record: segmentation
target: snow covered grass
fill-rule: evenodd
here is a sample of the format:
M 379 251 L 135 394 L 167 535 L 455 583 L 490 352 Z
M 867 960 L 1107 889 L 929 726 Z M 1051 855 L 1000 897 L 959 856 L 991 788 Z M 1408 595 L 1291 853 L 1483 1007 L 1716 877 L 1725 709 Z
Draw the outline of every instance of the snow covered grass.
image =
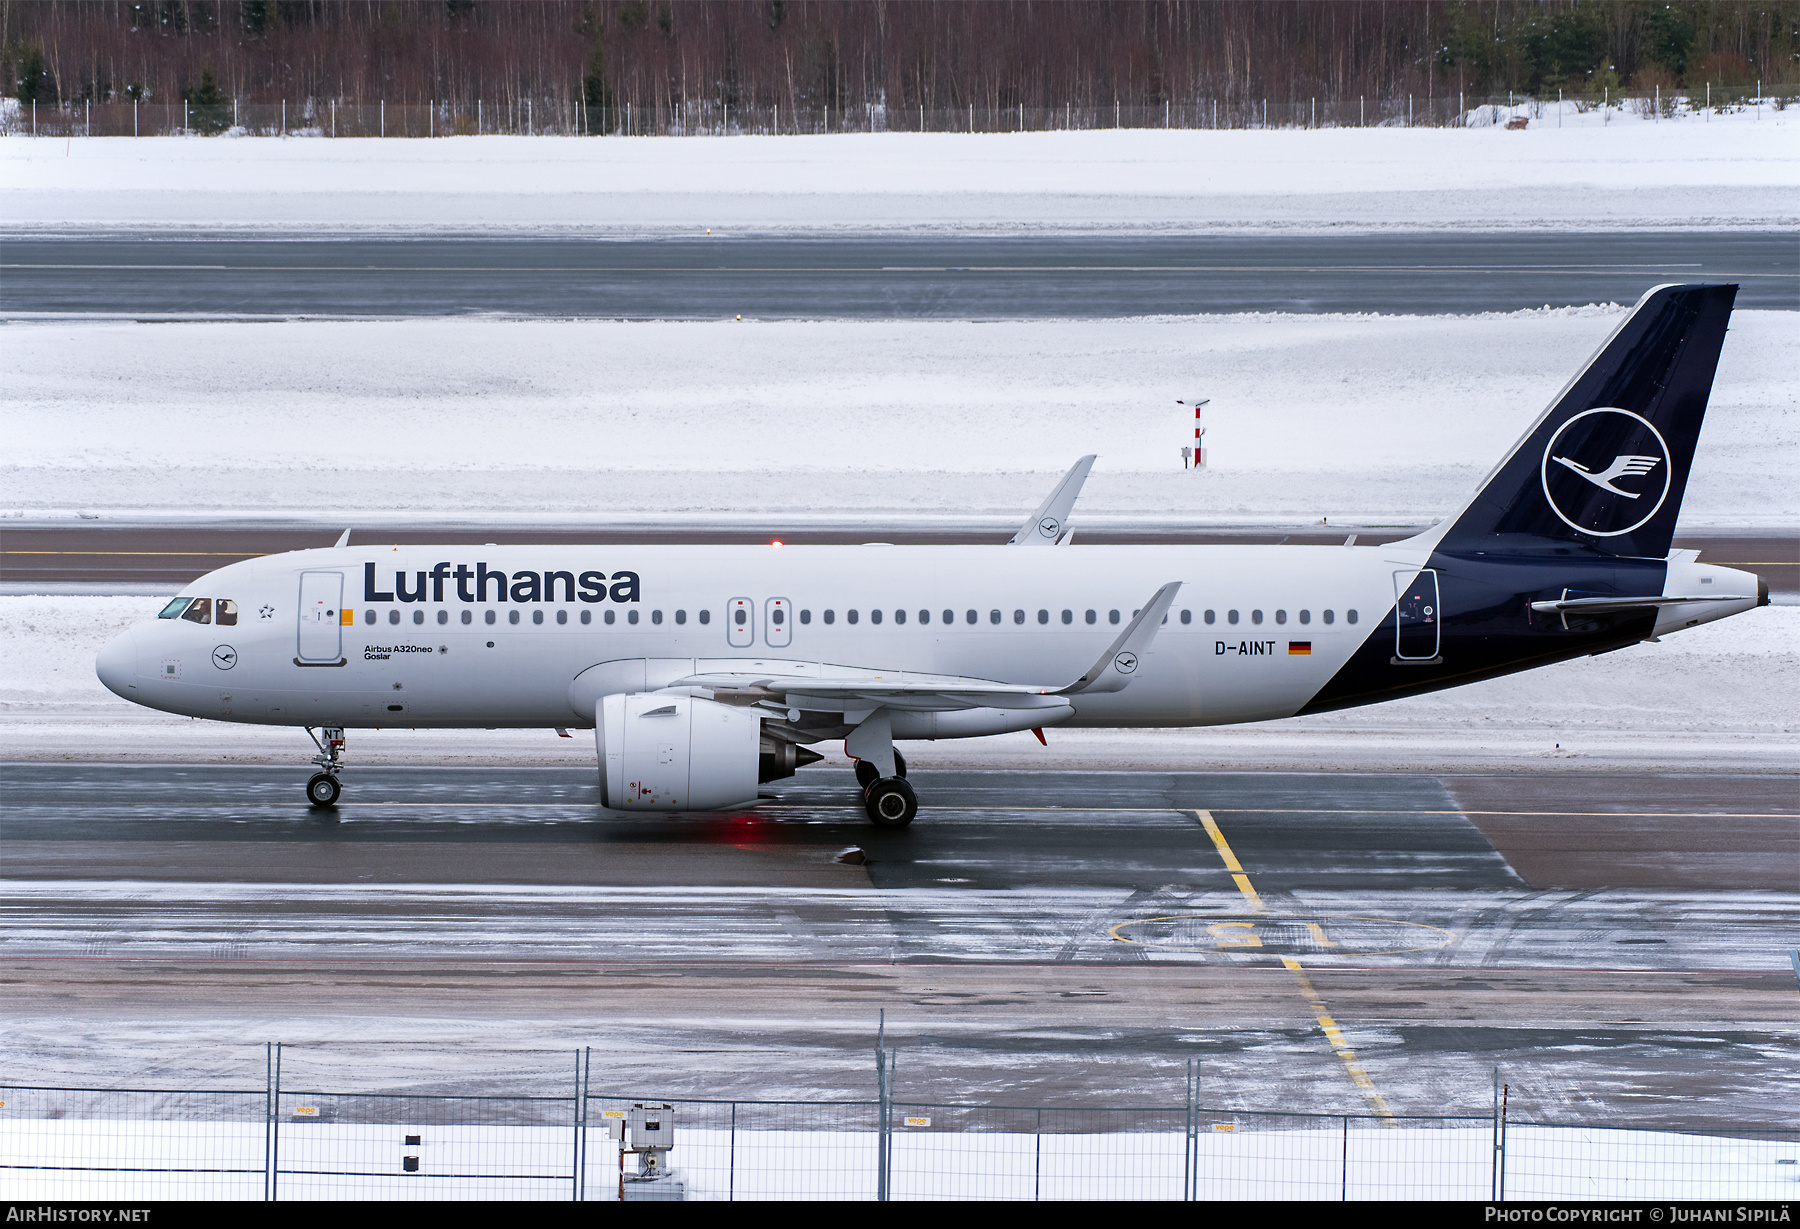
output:
M 922 515 L 1023 517 L 1078 454 L 1101 454 L 1073 524 L 1114 514 L 1172 522 L 1421 523 L 1454 508 L 1614 327 L 1626 309 L 1609 305 L 1475 316 L 1245 315 L 1036 322 L 576 322 L 428 319 L 382 322 L 48 322 L 7 325 L 0 398 L 0 515 L 160 518 L 241 514 L 462 520 L 521 513 L 583 521 L 691 513 L 722 517 L 866 515 L 872 535 Z M 1800 518 L 1800 390 L 1791 363 L 1796 313 L 1742 310 L 1733 317 L 1683 514 L 1683 526 L 1789 526 Z M 1185 472 L 1177 449 L 1192 438 L 1189 413 L 1174 397 L 1206 395 L 1210 469 Z
M 1654 120 L 1614 110 L 1606 117 L 1569 106 L 1533 120 L 1528 130 L 1391 128 L 1230 131 L 1115 130 L 1010 134 L 912 134 L 641 138 L 476 137 L 417 141 L 193 138 L 0 139 L 0 207 L 12 231 L 120 227 L 443 231 L 503 227 L 570 229 L 600 234 L 684 231 L 1041 231 L 1334 229 L 1775 227 L 1800 221 L 1800 113 L 1770 109 Z
M 1432 694 L 1333 714 L 1223 729 L 1147 731 L 1052 730 L 1047 751 L 1028 734 L 910 745 L 906 754 L 916 766 L 1202 769 L 1217 768 L 1412 769 L 1568 766 L 1574 768 L 1654 767 L 1669 771 L 1741 768 L 1791 772 L 1800 759 L 1800 606 L 1767 607 L 1621 651 Z M 151 713 L 110 695 L 93 676 L 93 657 L 108 639 L 162 604 L 150 597 L 0 597 L 0 725 L 8 758 L 299 763 L 306 740 L 295 730 L 229 725 Z M 392 730 L 353 734 L 351 752 L 357 763 L 488 763 L 592 765 L 592 738 L 557 739 L 550 731 L 448 732 Z

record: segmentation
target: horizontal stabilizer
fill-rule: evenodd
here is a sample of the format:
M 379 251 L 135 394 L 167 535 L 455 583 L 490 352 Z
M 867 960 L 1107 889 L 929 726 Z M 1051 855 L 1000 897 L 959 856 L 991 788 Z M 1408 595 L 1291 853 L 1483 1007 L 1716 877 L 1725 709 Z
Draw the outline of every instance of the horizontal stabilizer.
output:
M 1607 611 L 1658 608 L 1689 603 L 1711 603 L 1753 600 L 1743 595 L 1720 595 L 1685 596 L 1591 597 L 1583 598 L 1537 601 L 1531 603 L 1532 610 L 1542 613 L 1577 612 L 1603 612 Z

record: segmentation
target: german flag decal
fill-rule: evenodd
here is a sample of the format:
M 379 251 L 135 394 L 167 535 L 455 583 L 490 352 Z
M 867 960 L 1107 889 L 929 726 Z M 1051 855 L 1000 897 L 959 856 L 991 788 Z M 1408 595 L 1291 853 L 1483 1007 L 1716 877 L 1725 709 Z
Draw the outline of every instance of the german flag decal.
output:
M 1288 641 L 1288 655 L 1307 656 L 1311 653 L 1311 641 Z

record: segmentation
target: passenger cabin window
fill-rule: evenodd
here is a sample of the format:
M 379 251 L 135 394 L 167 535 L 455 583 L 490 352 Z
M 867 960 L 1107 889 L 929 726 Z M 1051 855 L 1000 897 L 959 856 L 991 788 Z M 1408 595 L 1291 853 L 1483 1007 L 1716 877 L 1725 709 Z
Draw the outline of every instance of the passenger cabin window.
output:
M 1298 613 L 1298 621 L 1303 625 L 1308 625 L 1311 621 L 1311 612 L 1307 609 L 1301 609 Z
M 1275 622 L 1279 625 L 1284 625 L 1287 621 L 1287 612 L 1283 609 L 1277 609 L 1275 613 Z
M 1345 612 L 1346 621 L 1350 624 L 1355 625 L 1358 621 L 1358 612 L 1354 609 L 1350 609 Z
M 490 609 L 483 612 L 484 622 L 488 625 L 495 625 L 497 618 L 497 613 Z
M 614 624 L 616 619 L 616 612 L 610 609 L 605 611 L 603 616 L 605 624 L 609 626 Z
M 1109 623 L 1117 625 L 1121 618 L 1119 610 L 1114 609 L 1109 611 L 1108 618 Z
M 947 625 L 953 625 L 955 621 L 954 610 L 947 609 L 942 612 L 942 621 Z
M 1021 609 L 1016 609 L 1013 613 L 1013 622 L 1017 625 L 1022 625 L 1025 621 L 1025 612 Z
M 634 609 L 627 612 L 627 620 L 630 625 L 638 625 L 640 617 L 640 612 Z
M 543 610 L 534 610 L 532 613 L 532 621 L 534 625 L 542 625 L 543 621 Z
M 1094 625 L 1097 621 L 1097 612 L 1091 608 L 1085 611 L 1085 622 L 1089 625 Z
M 836 615 L 834 610 L 828 608 L 823 611 L 823 622 L 828 625 L 834 624 Z
M 882 622 L 883 612 L 879 609 L 873 609 L 870 614 L 871 623 L 879 625 Z M 854 611 L 853 613 L 853 622 L 854 620 Z
M 990 623 L 993 625 L 999 625 L 1002 620 L 1002 612 L 997 609 L 990 610 Z
M 811 621 L 811 613 L 810 609 L 802 609 L 799 613 L 799 620 L 802 625 L 809 625 Z
M 675 624 L 684 626 L 687 621 L 687 612 L 683 609 L 679 609 L 675 611 Z M 782 620 L 783 612 L 778 608 L 775 613 L 775 622 L 779 624 Z
M 374 625 L 378 619 L 378 612 L 371 608 L 365 610 L 364 621 L 366 625 Z M 492 621 L 490 612 L 490 622 Z
M 203 598 L 195 598 L 181 617 L 187 620 L 200 624 L 211 624 L 211 599 Z
M 1050 616 L 1048 610 L 1040 609 L 1037 615 L 1037 619 L 1040 625 L 1048 624 Z
M 1335 620 L 1335 613 L 1332 609 L 1327 609 L 1322 612 L 1323 622 L 1328 625 L 1333 624 Z
M 173 599 L 167 603 L 157 617 L 161 619 L 173 619 L 179 617 L 193 599 L 184 597 Z
M 216 625 L 229 626 L 236 626 L 238 617 L 236 601 L 228 599 L 217 599 L 216 613 Z
M 1238 611 L 1234 609 L 1227 612 L 1227 620 L 1229 624 L 1234 625 L 1238 624 L 1240 620 L 1240 616 Z
M 1253 624 L 1260 625 L 1263 621 L 1263 612 L 1259 609 L 1254 609 L 1251 613 L 1251 620 Z
M 700 624 L 705 625 L 710 624 L 710 610 L 703 609 L 698 612 L 698 620 Z
M 894 613 L 894 623 L 903 625 L 906 621 L 906 611 L 903 609 L 897 609 Z
M 661 625 L 663 621 L 663 612 L 659 609 L 651 611 L 651 621 L 653 625 Z
M 1209 609 L 1204 611 L 1203 616 L 1204 623 L 1208 625 L 1213 625 L 1216 621 L 1216 611 Z
M 847 622 L 853 625 L 857 623 L 859 618 L 859 612 L 855 609 L 849 609 L 846 614 Z
M 582 609 L 579 616 L 581 624 L 586 625 L 590 624 L 592 620 L 592 610 Z
M 966 610 L 966 622 L 971 625 L 978 623 L 978 612 L 973 609 Z
M 1073 621 L 1073 611 L 1065 608 L 1061 613 L 1061 622 L 1065 625 L 1070 625 Z
M 1191 610 L 1183 609 L 1180 615 L 1180 622 L 1185 625 L 1192 623 L 1192 614 Z
M 568 620 L 568 612 L 563 609 L 559 609 L 556 613 L 556 622 L 560 625 L 566 625 Z
M 516 610 L 508 611 L 508 622 L 512 625 L 517 625 L 520 620 L 520 612 Z M 397 617 L 397 612 L 394 612 Z
M 412 620 L 416 626 L 423 624 L 425 620 L 424 615 L 424 611 L 420 610 L 414 610 Z
M 438 624 L 443 625 L 449 623 L 449 611 L 442 609 L 438 609 L 436 616 L 436 620 Z

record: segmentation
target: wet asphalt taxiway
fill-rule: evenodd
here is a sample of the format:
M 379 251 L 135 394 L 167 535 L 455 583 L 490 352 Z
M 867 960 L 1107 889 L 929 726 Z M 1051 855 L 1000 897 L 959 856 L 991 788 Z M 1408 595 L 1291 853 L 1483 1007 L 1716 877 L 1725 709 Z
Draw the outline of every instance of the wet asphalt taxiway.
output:
M 719 815 L 641 816 L 603 811 L 591 771 L 352 766 L 336 812 L 308 810 L 299 767 L 16 764 L 4 766 L 0 960 L 26 1066 L 52 1062 L 57 1020 L 164 1017 L 199 1036 L 207 1016 L 362 1020 L 364 1031 L 434 1037 L 453 1018 L 462 1037 L 508 1028 L 605 1038 L 676 1094 L 766 1093 L 772 1070 L 796 1087 L 861 1094 L 868 1019 L 885 1007 L 915 1078 L 994 1098 L 1123 1096 L 1203 1053 L 1220 1095 L 1291 1108 L 1480 1109 L 1497 1066 L 1541 1112 L 1687 1123 L 1785 1123 L 1800 1095 L 1800 994 L 1785 953 L 1800 930 L 1800 792 L 1792 776 L 918 771 L 921 817 L 904 832 L 874 831 L 853 804 L 847 772 L 823 764 L 770 787 L 762 806 Z M 1326 1004 L 1375 1089 L 1359 1087 L 1313 1018 Z M 669 1059 L 668 1050 L 733 1053 L 729 1069 Z

